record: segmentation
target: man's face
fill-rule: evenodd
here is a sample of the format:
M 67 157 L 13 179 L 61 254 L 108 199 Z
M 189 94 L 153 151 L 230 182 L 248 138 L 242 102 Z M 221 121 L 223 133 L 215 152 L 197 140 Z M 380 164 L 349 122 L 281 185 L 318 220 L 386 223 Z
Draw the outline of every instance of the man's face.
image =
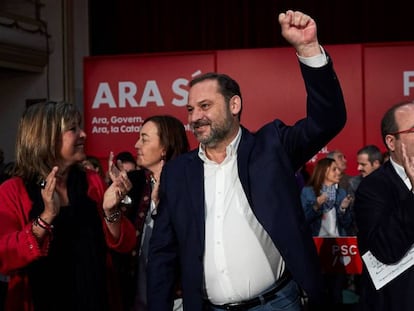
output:
M 408 131 L 404 133 L 396 134 L 389 134 L 386 136 L 386 140 L 388 147 L 391 151 L 391 156 L 394 161 L 401 165 L 403 164 L 402 153 L 402 145 L 404 144 L 406 148 L 407 156 L 410 157 L 414 157 L 414 104 L 408 104 L 398 108 L 395 112 L 395 118 L 398 128 L 398 132 L 403 131 L 409 130 L 413 129 L 413 131 Z
M 368 154 L 364 153 L 357 155 L 357 160 L 358 166 L 357 164 L 357 169 L 362 177 L 366 177 L 367 176 L 380 166 L 380 164 L 378 160 L 374 161 L 371 165 L 371 163 L 368 158 L 369 158 Z
M 234 114 L 232 102 L 233 103 L 234 98 L 230 100 L 230 104 L 227 104 L 223 95 L 218 92 L 218 88 L 217 81 L 213 80 L 205 80 L 194 85 L 189 92 L 189 99 L 187 107 L 188 113 L 188 120 L 198 141 L 208 147 L 213 147 L 225 140 L 230 136 L 231 131 L 237 124 L 237 118 Z
M 334 158 L 341 172 L 344 172 L 347 168 L 347 161 L 343 153 L 341 152 L 337 152 L 334 154 Z

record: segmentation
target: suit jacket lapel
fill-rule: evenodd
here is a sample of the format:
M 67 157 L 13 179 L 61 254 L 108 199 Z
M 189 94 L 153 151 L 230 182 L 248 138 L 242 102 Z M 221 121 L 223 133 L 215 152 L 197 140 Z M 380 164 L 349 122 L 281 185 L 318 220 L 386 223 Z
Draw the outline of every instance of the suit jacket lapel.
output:
M 384 166 L 384 171 L 385 171 L 387 175 L 389 175 L 392 184 L 397 185 L 396 189 L 398 189 L 398 194 L 401 200 L 402 199 L 406 196 L 407 191 L 409 191 L 404 182 L 398 174 L 390 162 L 387 161 L 387 162 L 383 164 Z
M 242 135 L 238 149 L 237 154 L 238 160 L 237 158 L 238 164 L 238 172 L 241 184 L 248 200 L 249 204 L 253 207 L 250 193 L 249 178 L 249 167 L 248 163 L 250 155 L 254 142 L 254 137 L 242 126 Z
M 186 173 L 190 199 L 190 208 L 195 217 L 196 222 L 199 229 L 199 235 L 203 250 L 204 248 L 204 238 L 205 216 L 205 209 L 204 186 L 204 174 L 203 163 L 198 156 L 198 151 L 191 153 L 192 158 L 190 164 L 186 168 Z

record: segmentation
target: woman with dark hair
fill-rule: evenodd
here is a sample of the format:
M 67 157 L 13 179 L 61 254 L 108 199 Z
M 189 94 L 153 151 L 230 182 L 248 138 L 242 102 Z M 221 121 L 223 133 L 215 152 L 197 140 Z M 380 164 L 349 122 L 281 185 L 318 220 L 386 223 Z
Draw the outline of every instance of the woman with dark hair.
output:
M 347 236 L 353 225 L 351 210 L 349 207 L 352 200 L 351 196 L 347 195 L 345 189 L 338 187 L 341 175 L 341 172 L 335 160 L 330 158 L 324 158 L 319 160 L 316 164 L 307 186 L 304 187 L 301 192 L 301 200 L 306 219 L 306 221 L 310 224 L 313 236 L 332 237 Z M 342 290 L 345 288 L 347 279 L 344 274 L 325 274 L 325 278 L 327 289 L 327 298 L 329 303 L 337 307 L 342 304 Z
M 312 232 L 314 236 L 345 236 L 352 223 L 352 219 L 350 211 L 348 208 L 352 199 L 347 195 L 346 191 L 338 186 L 341 174 L 341 172 L 337 165 L 335 160 L 330 158 L 323 158 L 318 161 L 310 178 L 308 185 L 303 188 L 301 194 L 301 200 L 307 222 L 311 225 Z
M 82 163 L 86 156 L 84 150 L 86 135 L 80 126 L 81 116 L 75 105 L 62 102 L 43 102 L 29 106 L 25 111 L 19 123 L 16 146 L 15 175 L 0 185 L 0 273 L 10 276 L 5 310 L 71 311 L 76 310 L 119 310 L 116 288 L 111 287 L 113 278 L 109 249 L 121 252 L 129 252 L 136 243 L 135 231 L 132 225 L 117 208 L 119 203 L 132 186 L 125 173 L 113 178 L 113 183 L 108 188 L 101 176 L 91 170 L 85 170 Z
M 165 163 L 188 151 L 190 147 L 184 125 L 179 119 L 169 115 L 156 115 L 145 119 L 140 132 L 140 136 L 135 145 L 137 152 L 137 164 L 141 169 L 127 173 L 133 184 L 133 188 L 128 194 L 132 199 L 132 204 L 123 205 L 122 209 L 135 225 L 138 238 L 135 250 L 128 256 L 115 254 L 122 277 L 122 289 L 124 296 L 124 310 L 147 311 L 146 294 L 146 268 L 148 244 L 159 199 L 158 190 L 161 172 Z M 179 300 L 175 301 L 179 305 Z M 178 310 L 175 306 L 173 310 Z
M 142 168 L 144 168 L 151 172 L 151 181 L 154 185 L 152 191 L 151 199 L 155 205 L 158 203 L 158 189 L 159 181 L 162 169 L 165 163 L 183 153 L 189 151 L 189 145 L 184 126 L 181 121 L 174 117 L 166 115 L 154 116 L 147 118 L 144 122 L 140 133 L 140 137 L 134 146 L 137 150 L 137 164 Z

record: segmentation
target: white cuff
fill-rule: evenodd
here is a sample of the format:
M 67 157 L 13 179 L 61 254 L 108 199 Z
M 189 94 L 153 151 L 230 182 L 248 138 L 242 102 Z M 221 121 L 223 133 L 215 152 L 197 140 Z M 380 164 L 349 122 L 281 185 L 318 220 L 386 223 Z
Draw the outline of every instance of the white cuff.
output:
M 310 67 L 317 68 L 321 67 L 327 64 L 328 62 L 328 60 L 325 52 L 322 46 L 320 46 L 321 52 L 322 53 L 311 57 L 303 57 L 297 54 L 297 56 L 300 62 Z

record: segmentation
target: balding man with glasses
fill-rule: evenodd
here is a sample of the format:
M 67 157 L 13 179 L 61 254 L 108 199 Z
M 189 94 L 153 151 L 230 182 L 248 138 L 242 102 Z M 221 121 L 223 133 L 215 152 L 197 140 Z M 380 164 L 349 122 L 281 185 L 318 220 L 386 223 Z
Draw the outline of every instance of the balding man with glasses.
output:
M 362 180 L 357 190 L 355 200 L 355 210 L 358 229 L 358 241 L 360 253 L 371 260 L 364 260 L 364 268 L 362 278 L 360 303 L 361 310 L 390 311 L 394 310 L 403 311 L 413 310 L 414 276 L 414 261 L 410 256 L 414 243 L 414 195 L 413 191 L 414 181 L 414 101 L 395 104 L 384 114 L 381 124 L 382 139 L 390 154 L 390 160 Z M 375 273 L 367 272 L 379 267 L 384 271 L 389 268 L 391 273 L 382 279 L 375 277 Z

